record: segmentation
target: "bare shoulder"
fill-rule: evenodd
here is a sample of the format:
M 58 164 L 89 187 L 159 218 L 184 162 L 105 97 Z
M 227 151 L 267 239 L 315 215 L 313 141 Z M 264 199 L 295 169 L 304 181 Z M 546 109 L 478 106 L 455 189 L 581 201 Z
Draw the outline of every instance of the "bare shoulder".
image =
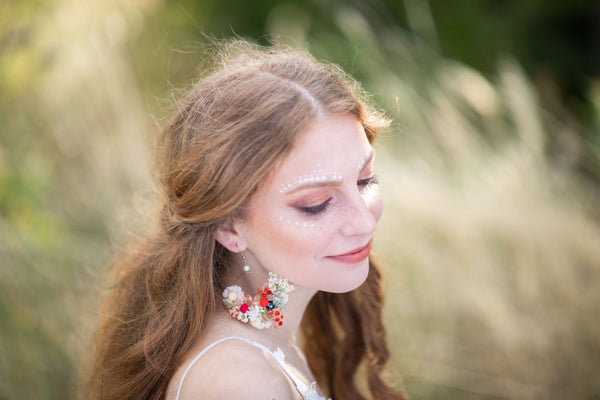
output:
M 239 340 L 227 340 L 211 348 L 198 359 L 188 371 L 181 386 L 179 400 L 216 399 L 234 399 L 289 400 L 300 399 L 295 387 L 285 374 L 271 355 L 258 348 Z M 195 356 L 193 353 L 178 369 L 169 384 L 166 399 L 171 400 L 175 399 L 179 385 L 186 369 Z

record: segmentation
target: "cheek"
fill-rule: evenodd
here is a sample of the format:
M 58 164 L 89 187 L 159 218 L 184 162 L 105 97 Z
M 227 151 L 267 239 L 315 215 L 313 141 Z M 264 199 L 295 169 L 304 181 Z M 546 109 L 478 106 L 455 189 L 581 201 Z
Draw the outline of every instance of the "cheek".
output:
M 258 227 L 257 231 L 262 233 L 267 242 L 266 245 L 272 247 L 276 253 L 284 254 L 296 257 L 305 256 L 310 254 L 310 250 L 316 250 L 322 242 L 323 233 L 321 223 L 317 223 L 308 218 L 304 218 L 296 216 L 279 216 Z
M 286 223 L 276 220 L 271 225 L 269 230 L 262 231 L 270 233 L 255 243 L 260 245 L 254 249 L 260 251 L 261 259 L 265 268 L 287 278 L 296 285 L 317 288 L 322 277 L 322 271 L 319 266 L 319 261 L 326 252 L 324 245 L 329 242 L 328 234 L 323 229 L 319 223 L 315 223 L 313 229 Z

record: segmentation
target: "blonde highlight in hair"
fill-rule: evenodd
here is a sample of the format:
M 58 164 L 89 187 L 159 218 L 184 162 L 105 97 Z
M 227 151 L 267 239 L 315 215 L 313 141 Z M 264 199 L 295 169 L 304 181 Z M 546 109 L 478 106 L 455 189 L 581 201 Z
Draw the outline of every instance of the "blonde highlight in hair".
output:
M 215 241 L 216 229 L 224 222 L 244 215 L 244 209 L 255 192 L 291 151 L 298 137 L 320 113 L 351 113 L 361 122 L 371 143 L 387 121 L 368 108 L 362 99 L 359 85 L 336 69 L 318 62 L 304 52 L 280 48 L 260 49 L 241 43 L 232 43 L 222 52 L 221 63 L 195 86 L 157 140 L 157 171 L 162 201 L 158 231 L 119 256 L 113 265 L 118 277 L 113 291 L 101 313 L 101 324 L 96 336 L 94 365 L 86 392 L 90 399 L 162 399 L 171 378 L 197 340 L 209 327 L 216 309 L 217 290 L 229 263 L 226 250 Z M 306 349 L 307 356 L 320 384 L 337 397 L 347 399 L 363 399 L 348 377 L 354 375 L 360 363 L 367 357 L 367 372 L 371 395 L 379 399 L 402 399 L 379 378 L 379 373 L 389 357 L 380 315 L 382 302 L 378 268 L 372 263 L 367 282 L 354 292 L 342 295 L 318 294 L 309 307 L 301 329 L 308 342 L 325 337 Z M 330 323 L 320 324 L 332 315 L 347 332 L 343 337 Z M 342 391 L 342 382 L 351 387 L 349 392 Z M 357 356 L 348 360 L 349 349 Z M 326 301 L 320 305 L 314 302 L 320 299 Z

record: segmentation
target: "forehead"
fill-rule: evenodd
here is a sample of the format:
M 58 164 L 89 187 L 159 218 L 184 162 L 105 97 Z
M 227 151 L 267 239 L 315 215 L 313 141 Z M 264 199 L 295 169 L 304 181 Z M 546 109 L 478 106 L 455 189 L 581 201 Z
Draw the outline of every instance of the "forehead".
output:
M 367 138 L 363 127 L 356 117 L 350 114 L 323 114 L 314 120 L 303 133 L 299 135 L 297 142 L 289 155 L 284 160 L 275 173 L 274 179 L 285 179 L 298 174 L 307 174 L 316 169 L 331 171 L 335 170 L 341 174 L 353 166 L 358 166 L 362 160 L 371 150 L 371 146 Z

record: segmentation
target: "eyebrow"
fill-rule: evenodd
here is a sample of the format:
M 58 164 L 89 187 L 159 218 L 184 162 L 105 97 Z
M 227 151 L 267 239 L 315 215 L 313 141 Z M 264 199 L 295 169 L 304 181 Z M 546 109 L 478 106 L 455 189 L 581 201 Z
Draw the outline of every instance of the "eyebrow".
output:
M 342 180 L 324 180 L 326 181 L 322 181 L 308 182 L 294 187 L 285 192 L 285 195 L 293 193 L 303 189 L 313 188 L 317 187 L 338 186 L 342 184 Z
M 323 180 L 311 182 L 300 184 L 291 188 L 284 193 L 286 195 L 305 189 L 320 187 L 334 186 L 338 186 L 342 184 L 342 180 L 333 180 L 329 179 L 327 180 Z M 368 154 L 361 163 L 362 167 L 359 163 L 360 170 L 361 172 L 373 161 L 375 152 L 372 147 Z

